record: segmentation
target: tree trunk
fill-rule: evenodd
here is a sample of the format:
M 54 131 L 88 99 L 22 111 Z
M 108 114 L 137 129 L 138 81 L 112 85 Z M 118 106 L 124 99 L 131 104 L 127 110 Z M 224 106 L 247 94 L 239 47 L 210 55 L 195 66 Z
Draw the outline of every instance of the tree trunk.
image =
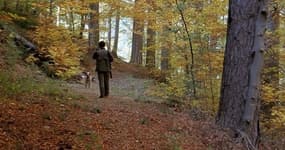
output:
M 191 74 L 191 77 L 193 89 L 193 96 L 196 97 L 196 82 L 194 70 L 194 53 L 192 41 L 188 27 L 185 19 L 183 11 L 179 6 L 178 0 L 176 0 L 176 5 L 180 14 L 180 15 L 184 28 L 187 35 L 189 46 L 191 57 L 191 63 L 190 63 L 188 54 L 186 51 L 186 54 L 184 56 L 187 63 L 186 66 L 186 74 L 188 78 L 189 74 Z
M 2 10 L 7 11 L 8 9 L 8 5 L 7 0 L 3 0 L 3 5 Z
M 169 70 L 170 68 L 169 59 L 170 61 L 170 51 L 173 47 L 173 39 L 170 31 L 171 29 L 171 23 L 167 23 L 169 24 L 163 26 L 163 31 L 161 35 L 160 36 L 161 41 L 160 41 L 162 44 L 161 48 L 160 63 L 161 75 L 160 79 L 162 82 L 166 82 L 170 72 Z
M 53 0 L 50 0 L 49 3 L 49 16 L 51 17 L 53 14 Z
M 217 117 L 217 123 L 223 127 L 231 128 L 239 133 L 239 134 L 245 141 L 248 146 L 252 149 L 256 149 L 259 139 L 259 111 L 260 101 L 259 97 L 260 87 L 260 78 L 263 62 L 263 52 L 265 48 L 264 43 L 264 34 L 266 26 L 267 10 L 266 11 L 267 0 L 246 0 L 240 1 L 232 0 L 229 4 L 229 12 L 227 38 L 221 89 L 220 105 Z
M 119 32 L 120 18 L 120 11 L 118 7 L 117 11 L 116 16 L 115 28 L 114 43 L 112 51 L 113 56 L 116 58 L 118 57 L 117 54 L 118 44 L 119 36 Z
M 169 49 L 165 47 L 163 47 L 161 51 L 161 68 L 162 72 L 167 72 L 169 68 Z
M 112 34 L 112 16 L 110 12 L 110 16 L 108 18 L 108 45 L 107 43 L 108 50 L 111 50 L 111 46 Z
M 89 46 L 87 54 L 84 60 L 84 63 L 87 69 L 87 70 L 91 71 L 95 64 L 94 63 L 92 56 L 96 48 L 99 41 L 99 6 L 99 2 L 95 3 L 91 3 L 89 6 L 92 12 L 89 13 L 89 21 L 88 28 L 89 26 L 88 37 L 88 44 Z
M 83 39 L 83 35 L 85 27 L 86 15 L 85 14 L 81 14 L 80 28 L 79 38 L 82 39 Z
M 90 6 L 92 12 L 89 15 L 89 37 L 88 35 L 89 39 L 89 50 L 94 51 L 99 41 L 99 3 L 91 3 Z
M 146 48 L 147 46 L 146 57 L 146 67 L 151 69 L 156 67 L 156 56 L 155 58 L 156 50 L 156 46 L 155 48 L 156 40 L 156 32 L 154 30 L 154 25 L 156 24 L 156 20 L 155 15 L 157 8 L 155 1 L 147 0 L 147 2 L 149 5 L 149 7 L 147 11 L 147 43 Z
M 79 31 L 80 29 L 79 34 L 79 39 L 83 39 L 84 35 L 84 33 L 86 22 L 87 15 L 85 13 L 81 13 L 80 18 L 80 27 Z M 85 0 L 80 0 L 81 4 L 81 9 L 84 9 L 86 5 L 85 4 Z
M 25 12 L 28 13 L 29 13 L 29 7 L 30 9 L 29 4 L 29 0 L 25 0 Z M 33 14 L 36 15 L 38 13 L 34 10 Z
M 15 9 L 17 12 L 19 10 L 20 0 L 16 0 Z
M 149 21 L 148 23 L 147 32 L 147 44 L 146 61 L 146 67 L 149 68 L 155 68 L 155 34 L 156 34 L 154 30 L 153 30 L 151 26 L 153 25 L 153 21 Z
M 69 27 L 70 25 L 70 30 L 74 33 L 75 32 L 75 28 L 74 15 L 73 7 L 70 8 L 70 14 L 69 12 L 70 18 L 70 24 Z
M 215 105 L 215 99 L 214 88 L 213 75 L 213 71 L 212 60 L 210 59 L 211 57 L 210 52 L 211 54 L 210 49 L 214 46 L 211 46 L 210 37 L 208 39 L 207 48 L 206 46 L 207 51 L 208 52 L 206 52 L 208 56 L 208 60 L 207 64 L 208 68 L 209 84 L 210 84 L 209 87 L 210 85 L 209 89 L 210 87 L 210 94 L 212 95 L 210 95 L 212 103 L 212 111 L 215 112 L 216 112 Z M 205 87 L 206 89 L 206 86 Z
M 136 64 L 142 64 L 142 58 L 143 40 L 144 25 L 144 21 L 139 20 L 138 17 L 134 17 L 133 26 L 133 30 L 132 45 L 132 49 L 131 58 L 130 62 Z M 139 9 L 138 6 L 138 4 L 139 0 L 136 0 L 135 3 L 135 8 L 133 9 Z
M 168 34 L 169 36 L 169 32 L 170 28 L 169 27 L 165 25 L 163 28 L 164 28 L 164 32 L 162 33 L 165 33 L 161 36 L 164 38 L 163 43 L 163 45 L 161 51 L 161 71 L 163 72 L 167 72 L 169 68 L 169 53 L 170 49 L 172 46 L 172 41 L 170 40 L 166 40 L 168 39 L 163 37 L 167 37 Z

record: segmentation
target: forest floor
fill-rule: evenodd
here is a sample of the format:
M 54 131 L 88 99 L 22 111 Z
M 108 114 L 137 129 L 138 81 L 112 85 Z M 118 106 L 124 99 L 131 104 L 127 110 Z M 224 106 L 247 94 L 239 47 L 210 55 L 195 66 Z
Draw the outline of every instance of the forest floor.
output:
M 148 79 L 131 65 L 123 64 L 128 66 L 119 66 L 119 68 L 126 68 L 126 70 L 115 69 L 111 83 L 111 97 L 100 99 L 98 97 L 98 88 L 97 81 L 94 82 L 92 88 L 86 89 L 83 84 L 75 83 L 68 83 L 64 82 L 63 87 L 66 92 L 70 92 L 76 95 L 82 95 L 75 97 L 70 97 L 64 100 L 57 97 L 52 101 L 51 97 L 37 96 L 31 97 L 25 95 L 15 98 L 15 100 L 2 100 L 0 103 L 0 149 L 61 149 L 82 149 L 125 150 L 178 150 L 182 149 L 187 150 L 222 150 L 243 149 L 240 145 L 235 143 L 227 133 L 214 125 L 214 122 L 210 120 L 195 120 L 188 109 L 177 109 L 158 102 L 157 99 L 153 99 L 144 95 L 147 86 L 154 83 L 151 79 Z
M 171 107 L 163 103 L 162 99 L 146 95 L 150 87 L 157 82 L 147 77 L 147 71 L 140 67 L 121 62 L 114 63 L 113 79 L 111 79 L 111 91 L 109 97 L 101 99 L 97 98 L 99 93 L 97 80 L 92 84 L 92 88 L 86 89 L 83 84 L 63 81 L 55 81 L 60 83 L 62 92 L 53 91 L 51 94 L 38 94 L 33 92 L 34 89 L 27 89 L 34 86 L 27 86 L 31 82 L 18 80 L 16 79 L 28 73 L 40 85 L 50 80 L 42 73 L 38 70 L 30 69 L 20 58 L 15 56 L 11 50 L 8 51 L 4 45 L 0 45 L 0 69 L 2 70 L 0 76 L 0 89 L 4 89 L 13 93 L 8 94 L 0 90 L 1 95 L 0 100 L 0 150 L 65 150 L 69 149 L 80 150 L 178 150 L 235 150 L 244 149 L 241 145 L 237 143 L 229 136 L 229 132 L 218 127 L 214 123 L 213 119 L 205 118 L 200 120 L 195 112 L 185 108 Z M 47 88 L 52 91 L 55 86 L 51 85 L 44 88 Z M 11 43 L 10 45 L 12 49 L 16 49 Z M 0 42 L 5 44 L 5 39 Z M 37 89 L 37 91 L 44 91 L 45 90 Z M 4 70 L 10 74 L 6 75 Z M 20 92 L 25 90 L 31 92 Z M 14 90 L 18 94 L 13 94 Z M 29 80 L 24 77 L 23 80 Z M 22 84 L 22 88 L 18 87 Z

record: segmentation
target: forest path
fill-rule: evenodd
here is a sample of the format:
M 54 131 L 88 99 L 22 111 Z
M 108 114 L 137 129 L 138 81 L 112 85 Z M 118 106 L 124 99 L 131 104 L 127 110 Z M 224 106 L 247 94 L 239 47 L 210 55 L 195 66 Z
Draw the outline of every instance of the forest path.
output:
M 86 89 L 83 84 L 76 84 L 66 83 L 65 90 L 74 93 L 73 97 L 68 95 L 40 96 L 34 96 L 28 95 L 19 97 L 15 100 L 0 101 L 0 150 L 15 149 L 34 149 L 49 150 L 51 149 L 64 150 L 72 149 L 77 150 L 183 150 L 228 150 L 241 149 L 238 145 L 233 142 L 231 138 L 211 121 L 194 120 L 189 110 L 179 110 L 160 103 L 146 96 L 142 98 L 145 94 L 146 86 L 151 86 L 152 82 L 148 79 L 131 76 L 123 72 L 115 72 L 111 81 L 112 87 L 109 98 L 98 99 L 98 89 L 96 81 L 91 89 Z M 137 95 L 132 93 L 137 90 Z
M 154 83 L 149 79 L 137 78 L 129 74 L 121 72 L 115 72 L 111 81 L 111 88 L 110 97 L 99 99 L 98 81 L 96 80 L 90 89 L 86 89 L 83 84 L 69 84 L 68 86 L 72 92 L 82 95 L 87 98 L 85 100 L 77 101 L 77 105 L 83 106 L 93 113 L 90 128 L 89 130 L 95 131 L 99 138 L 102 149 L 127 150 L 131 149 L 138 150 L 175 150 L 182 149 L 186 150 L 225 149 L 234 149 L 230 143 L 230 141 L 226 134 L 218 131 L 217 127 L 210 122 L 202 121 L 195 121 L 192 119 L 189 111 L 178 111 L 163 104 L 158 103 L 158 101 L 153 99 L 145 94 L 146 87 L 150 86 Z
M 109 98 L 98 99 L 98 80 L 94 82 L 91 89 L 86 89 L 83 84 L 69 83 L 59 80 L 59 84 L 63 83 L 63 91 L 70 91 L 43 95 L 30 93 L 22 95 L 15 95 L 15 97 L 0 100 L 0 150 L 18 149 L 25 150 L 31 149 L 52 150 L 160 150 L 221 150 L 238 149 L 229 136 L 218 128 L 210 121 L 201 121 L 193 119 L 189 110 L 179 110 L 160 103 L 162 100 L 146 95 L 148 87 L 156 83 L 145 75 L 146 71 L 126 63 L 121 63 L 115 62 L 113 76 L 111 80 L 111 89 Z M 46 75 L 40 74 L 34 76 L 45 82 Z M 32 73 L 36 74 L 38 73 L 27 70 Z M 74 94 L 69 96 L 69 92 Z M 53 88 L 52 84 L 49 88 Z
M 111 97 L 129 97 L 136 100 L 142 100 L 140 101 L 149 100 L 154 100 L 154 97 L 151 97 L 146 94 L 146 91 L 148 87 L 154 85 L 153 80 L 144 78 L 137 78 L 130 74 L 122 72 L 114 72 L 113 74 L 113 78 L 110 79 L 110 93 Z M 91 83 L 91 88 L 85 88 L 83 82 L 85 81 L 81 81 L 81 84 L 75 83 L 68 84 L 68 88 L 69 87 L 74 90 L 78 93 L 82 94 L 87 97 L 92 99 L 96 99 L 99 95 L 99 90 L 97 74 L 94 76 L 96 80 Z

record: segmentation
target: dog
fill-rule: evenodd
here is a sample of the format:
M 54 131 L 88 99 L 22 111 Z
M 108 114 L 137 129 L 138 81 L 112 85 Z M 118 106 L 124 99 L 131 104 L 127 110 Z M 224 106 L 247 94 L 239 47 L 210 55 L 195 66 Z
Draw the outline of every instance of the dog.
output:
M 83 73 L 85 77 L 84 76 L 85 80 L 85 88 L 91 88 L 91 83 L 93 79 L 91 73 L 87 71 L 88 72 L 83 72 Z

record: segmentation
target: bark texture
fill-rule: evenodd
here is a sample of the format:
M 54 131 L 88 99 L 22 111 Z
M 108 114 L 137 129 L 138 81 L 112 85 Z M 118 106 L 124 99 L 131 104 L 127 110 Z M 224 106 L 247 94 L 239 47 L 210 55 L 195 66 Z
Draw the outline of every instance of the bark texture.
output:
M 223 127 L 231 128 L 239 133 L 239 134 L 249 147 L 251 149 L 256 149 L 259 138 L 259 120 L 258 116 L 260 104 L 259 94 L 260 88 L 260 76 L 263 64 L 263 53 L 265 48 L 264 43 L 264 34 L 266 26 L 267 10 L 267 0 L 231 0 L 229 4 L 229 15 L 228 24 L 227 39 L 224 63 L 219 111 L 217 117 L 217 123 Z

